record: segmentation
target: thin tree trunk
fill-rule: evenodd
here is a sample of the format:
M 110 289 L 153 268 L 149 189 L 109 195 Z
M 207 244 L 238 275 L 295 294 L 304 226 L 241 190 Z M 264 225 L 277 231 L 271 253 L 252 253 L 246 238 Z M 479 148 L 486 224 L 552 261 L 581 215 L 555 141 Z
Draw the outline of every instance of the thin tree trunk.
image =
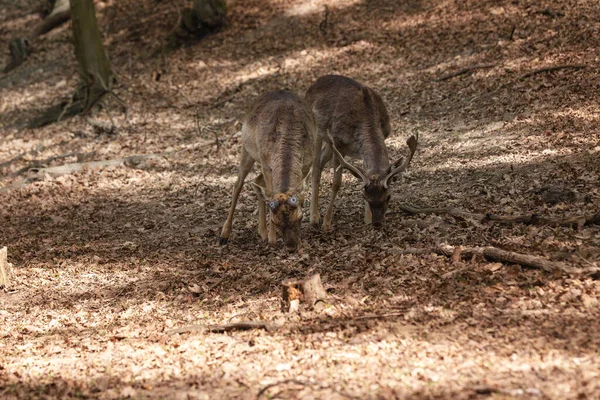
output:
M 42 116 L 30 122 L 29 127 L 34 128 L 56 122 L 62 118 L 75 115 L 90 110 L 105 94 L 112 93 L 114 77 L 102 43 L 94 8 L 93 0 L 70 0 L 70 13 L 72 21 L 74 48 L 78 63 L 81 82 L 70 100 L 54 106 L 45 111 Z
M 94 8 L 93 0 L 70 0 L 70 5 L 75 51 L 79 66 L 79 73 L 82 81 L 85 86 L 85 96 L 83 100 L 83 110 L 87 110 L 97 102 L 112 86 L 113 75 L 102 43 Z

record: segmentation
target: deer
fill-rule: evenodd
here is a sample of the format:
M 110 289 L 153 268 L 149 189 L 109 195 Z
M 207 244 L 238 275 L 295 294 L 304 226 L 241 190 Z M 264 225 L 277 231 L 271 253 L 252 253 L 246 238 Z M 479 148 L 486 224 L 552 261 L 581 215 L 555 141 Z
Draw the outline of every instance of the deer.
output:
M 258 232 L 262 240 L 268 239 L 268 244 L 275 245 L 277 238 L 276 231 L 280 232 L 289 251 L 296 251 L 299 245 L 301 225 L 307 182 L 313 162 L 313 147 L 315 135 L 315 125 L 314 116 L 300 97 L 289 91 L 282 90 L 266 93 L 258 98 L 251 108 L 242 125 L 241 136 L 242 145 L 238 175 L 233 190 L 231 206 L 220 236 L 220 245 L 226 245 L 231 235 L 234 212 L 245 179 L 256 162 L 260 167 L 260 173 L 251 184 L 258 197 Z M 267 205 L 270 212 L 268 232 L 266 222 L 266 209 Z
M 341 186 L 343 169 L 347 170 L 364 185 L 362 189 L 365 207 L 364 222 L 377 229 L 382 227 L 391 197 L 390 185 L 396 177 L 407 169 L 417 148 L 418 136 L 412 135 L 407 141 L 410 152 L 406 159 L 402 157 L 391 164 L 385 142 L 391 131 L 390 119 L 385 105 L 379 93 L 373 89 L 348 77 L 337 75 L 327 75 L 319 78 L 308 90 L 305 96 L 305 101 L 314 114 L 317 128 L 314 146 L 310 211 L 310 223 L 314 226 L 319 226 L 320 218 L 318 205 L 320 181 L 323 168 L 333 157 L 333 168 L 334 174 L 330 199 L 323 221 L 323 229 L 327 231 L 332 229 L 333 207 L 336 196 Z M 345 160 L 344 156 L 361 159 L 363 163 L 363 168 L 353 165 Z

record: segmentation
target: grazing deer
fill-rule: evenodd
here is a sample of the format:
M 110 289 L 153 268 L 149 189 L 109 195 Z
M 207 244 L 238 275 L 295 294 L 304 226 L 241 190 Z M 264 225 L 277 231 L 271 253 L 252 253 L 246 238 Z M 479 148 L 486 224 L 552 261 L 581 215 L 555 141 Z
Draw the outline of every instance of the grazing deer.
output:
M 259 235 L 264 241 L 267 237 L 270 244 L 276 244 L 276 229 L 282 234 L 285 244 L 290 251 L 296 250 L 300 241 L 300 229 L 303 212 L 305 180 L 309 173 L 312 165 L 315 130 L 314 117 L 302 99 L 292 92 L 282 90 L 267 93 L 261 96 L 252 107 L 242 126 L 242 150 L 238 176 L 234 187 L 231 206 L 220 237 L 220 244 L 226 244 L 231 233 L 234 212 L 238 198 L 245 179 L 255 162 L 259 163 L 261 172 L 252 184 L 258 196 Z M 270 223 L 268 233 L 266 225 L 266 204 L 270 210 Z
M 388 113 L 381 97 L 376 91 L 352 79 L 337 75 L 327 75 L 318 79 L 308 90 L 305 97 L 306 103 L 314 113 L 317 129 L 315 144 L 312 179 L 312 193 L 310 217 L 311 224 L 318 226 L 320 219 L 318 205 L 318 200 L 321 172 L 327 162 L 333 157 L 334 176 L 330 200 L 323 220 L 323 230 L 331 230 L 334 200 L 341 185 L 342 169 L 347 169 L 358 179 L 363 182 L 363 196 L 365 200 L 365 223 L 370 224 L 377 228 L 382 226 L 387 208 L 391 197 L 389 187 L 393 177 L 407 168 L 416 150 L 417 140 L 416 136 L 411 136 L 407 142 L 411 152 L 405 161 L 403 157 L 390 165 L 385 139 L 389 136 L 391 130 Z M 345 161 L 344 156 L 362 159 L 364 170 Z

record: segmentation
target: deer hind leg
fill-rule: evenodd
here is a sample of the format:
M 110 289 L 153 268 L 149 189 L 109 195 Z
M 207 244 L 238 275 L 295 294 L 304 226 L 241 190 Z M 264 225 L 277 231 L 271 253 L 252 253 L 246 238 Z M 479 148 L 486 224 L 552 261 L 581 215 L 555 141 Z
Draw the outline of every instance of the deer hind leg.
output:
M 372 215 L 369 204 L 365 199 L 364 204 L 365 208 L 364 219 L 365 224 L 371 224 L 372 222 Z
M 267 238 L 266 213 L 266 207 L 262 192 L 258 187 L 254 187 L 255 192 L 257 193 L 258 199 L 258 232 L 262 240 L 265 241 Z M 259 174 L 254 180 L 255 184 L 260 186 L 265 187 L 265 181 L 263 175 Z
M 317 132 L 314 145 L 312 179 L 311 192 L 310 211 L 310 221 L 311 225 L 318 227 L 320 221 L 319 208 L 318 206 L 320 182 L 322 169 L 321 164 L 321 150 L 323 142 L 323 137 Z
M 242 148 L 241 158 L 237 180 L 236 180 L 232 196 L 232 200 L 227 219 L 222 229 L 220 240 L 220 244 L 223 245 L 227 243 L 231 233 L 234 213 L 237 202 L 245 179 L 252 168 L 255 161 L 246 150 Z
M 336 196 L 341 186 L 342 178 L 342 168 L 339 168 L 340 162 L 334 157 L 333 164 L 334 174 L 330 201 L 328 205 L 324 219 L 323 226 L 323 230 L 327 231 L 331 230 L 332 226 L 333 209 Z
M 321 170 L 323 170 L 328 162 L 332 159 L 333 153 L 331 146 L 327 144 L 323 149 L 321 152 L 320 157 L 320 166 Z

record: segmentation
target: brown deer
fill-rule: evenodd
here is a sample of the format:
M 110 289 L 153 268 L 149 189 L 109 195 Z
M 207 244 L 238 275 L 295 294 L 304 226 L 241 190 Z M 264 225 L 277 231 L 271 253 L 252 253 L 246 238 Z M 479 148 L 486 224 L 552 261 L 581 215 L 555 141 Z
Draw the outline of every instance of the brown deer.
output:
M 261 172 L 252 184 L 258 196 L 259 235 L 264 241 L 267 237 L 270 244 L 276 244 L 276 229 L 282 234 L 285 244 L 290 251 L 296 250 L 300 241 L 300 229 L 303 212 L 305 180 L 312 166 L 315 131 L 314 117 L 302 99 L 292 92 L 281 90 L 264 94 L 254 104 L 242 125 L 242 147 L 239 171 L 233 192 L 232 200 L 227 219 L 223 227 L 220 239 L 222 245 L 227 243 L 232 229 L 233 216 L 237 201 L 245 179 L 255 162 L 259 163 Z M 268 234 L 266 224 L 266 205 L 270 208 L 270 222 Z
M 347 169 L 363 183 L 363 196 L 365 200 L 365 223 L 370 224 L 377 228 L 382 226 L 391 196 L 389 186 L 394 176 L 406 170 L 416 150 L 417 140 L 416 136 L 411 136 L 407 142 L 410 150 L 409 156 L 390 164 L 385 140 L 390 134 L 391 129 L 388 113 L 381 97 L 376 91 L 350 78 L 337 75 L 327 75 L 318 79 L 308 90 L 305 97 L 306 103 L 314 113 L 317 129 L 315 144 L 312 179 L 312 193 L 310 217 L 311 224 L 318 226 L 320 219 L 318 205 L 318 200 L 321 172 L 328 161 L 333 157 L 334 176 L 330 200 L 323 220 L 323 230 L 331 230 L 334 200 L 341 185 L 342 169 Z M 363 169 L 346 162 L 344 156 L 363 159 Z

